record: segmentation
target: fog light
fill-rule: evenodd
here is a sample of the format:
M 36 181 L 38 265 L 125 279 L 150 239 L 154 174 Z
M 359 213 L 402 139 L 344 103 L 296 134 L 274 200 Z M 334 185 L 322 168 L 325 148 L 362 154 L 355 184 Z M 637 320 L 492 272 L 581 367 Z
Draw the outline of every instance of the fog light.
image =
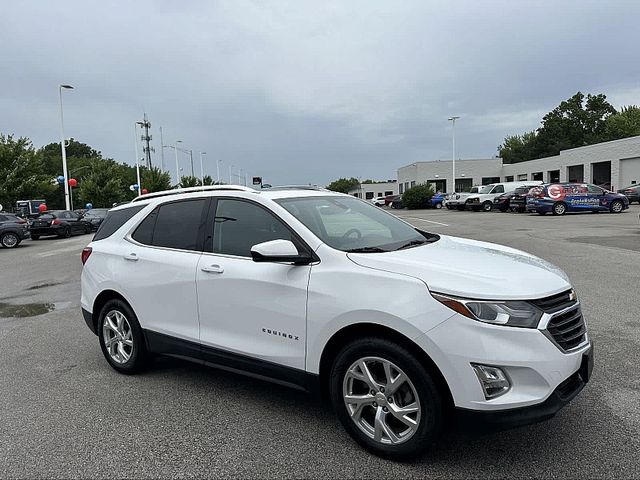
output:
M 471 364 L 480 383 L 483 389 L 485 397 L 488 400 L 498 397 L 506 393 L 510 389 L 511 385 L 509 380 L 505 372 L 499 368 L 495 367 L 478 364 Z

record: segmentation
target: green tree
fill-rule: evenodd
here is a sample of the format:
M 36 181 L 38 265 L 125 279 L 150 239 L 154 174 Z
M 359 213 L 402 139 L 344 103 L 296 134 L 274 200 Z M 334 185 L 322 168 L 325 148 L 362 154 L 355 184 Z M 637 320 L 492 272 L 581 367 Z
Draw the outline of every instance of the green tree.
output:
M 179 188 L 185 188 L 199 186 L 201 185 L 201 180 L 198 178 L 194 176 L 182 176 L 179 184 Z
M 503 144 L 498 147 L 499 154 L 505 164 L 509 164 L 524 161 L 533 158 L 533 149 L 536 139 L 536 131 L 528 132 L 521 135 L 515 135 L 506 137 Z
M 99 208 L 111 207 L 115 203 L 121 202 L 131 195 L 127 194 L 129 187 L 124 185 L 119 174 L 119 165 L 115 162 L 111 160 L 102 160 L 100 161 L 95 161 L 91 166 L 90 170 L 79 183 L 78 194 L 78 206 L 88 203 L 92 203 L 94 207 Z
M 141 179 L 142 187 L 148 190 L 149 193 L 162 191 L 172 189 L 170 173 L 161 170 L 157 167 L 153 167 L 150 169 L 141 169 Z
M 54 193 L 57 189 L 53 182 L 53 177 L 44 173 L 42 157 L 34 148 L 30 140 L 24 137 L 16 139 L 11 135 L 6 136 L 0 133 L 0 176 L 3 180 L 0 184 L 0 202 L 6 210 L 14 208 L 16 200 L 46 198 L 50 194 Z
M 327 189 L 337 192 L 344 193 L 348 193 L 352 189 L 356 188 L 360 183 L 357 178 L 352 177 L 348 179 L 346 178 L 341 178 L 330 183 L 327 187 Z
M 634 105 L 621 108 L 621 111 L 607 118 L 605 126 L 605 133 L 604 135 L 606 140 L 615 140 L 640 135 L 640 107 Z
M 410 188 L 405 191 L 402 196 L 402 200 L 403 206 L 409 209 L 419 209 L 428 207 L 431 199 L 435 193 L 433 186 L 428 183 L 423 183 Z

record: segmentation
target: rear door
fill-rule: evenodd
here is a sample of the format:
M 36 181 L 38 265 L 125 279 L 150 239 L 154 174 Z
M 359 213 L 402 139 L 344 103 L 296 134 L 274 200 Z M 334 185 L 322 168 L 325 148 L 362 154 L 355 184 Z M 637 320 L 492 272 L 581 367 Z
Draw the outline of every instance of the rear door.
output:
M 146 330 L 167 336 L 198 342 L 198 320 L 195 275 L 202 248 L 202 237 L 203 227 L 210 199 L 201 198 L 169 202 L 156 207 L 137 227 L 118 251 L 119 257 L 114 259 L 118 264 L 118 268 L 113 269 L 118 275 L 117 284 L 128 286 L 125 293 L 139 319 L 141 326 Z

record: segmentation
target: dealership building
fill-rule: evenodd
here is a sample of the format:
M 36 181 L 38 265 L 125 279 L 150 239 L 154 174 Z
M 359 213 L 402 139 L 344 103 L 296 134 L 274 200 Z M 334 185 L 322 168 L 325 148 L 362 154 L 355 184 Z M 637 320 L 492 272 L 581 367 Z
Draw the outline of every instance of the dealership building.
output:
M 639 136 L 561 151 L 559 155 L 512 164 L 503 164 L 502 158 L 470 159 L 456 160 L 456 168 L 455 191 L 469 190 L 472 186 L 501 182 L 533 180 L 540 180 L 544 182 L 581 182 L 597 184 L 613 190 L 640 183 L 640 136 Z M 406 189 L 421 183 L 432 183 L 437 191 L 446 192 L 451 191 L 452 181 L 452 160 L 438 160 L 417 162 L 399 168 L 397 172 L 398 180 L 398 193 L 403 193 Z
M 374 198 L 378 198 L 391 195 L 398 195 L 398 182 L 394 180 L 389 180 L 385 182 L 369 183 L 362 183 L 347 192 L 348 194 L 363 199 L 370 200 Z

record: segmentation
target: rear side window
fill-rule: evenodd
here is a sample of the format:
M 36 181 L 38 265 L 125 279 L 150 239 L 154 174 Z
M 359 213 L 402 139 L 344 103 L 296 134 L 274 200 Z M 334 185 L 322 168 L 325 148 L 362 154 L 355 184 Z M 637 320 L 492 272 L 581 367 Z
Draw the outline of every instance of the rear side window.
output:
M 184 250 L 199 250 L 198 244 L 199 234 L 205 220 L 204 208 L 206 203 L 206 199 L 196 199 L 169 203 L 159 206 L 144 219 L 131 237 L 138 242 L 147 245 Z
M 103 222 L 101 224 L 96 234 L 93 239 L 93 241 L 101 240 L 109 237 L 136 214 L 143 209 L 146 205 L 137 205 L 125 209 L 109 211 Z

